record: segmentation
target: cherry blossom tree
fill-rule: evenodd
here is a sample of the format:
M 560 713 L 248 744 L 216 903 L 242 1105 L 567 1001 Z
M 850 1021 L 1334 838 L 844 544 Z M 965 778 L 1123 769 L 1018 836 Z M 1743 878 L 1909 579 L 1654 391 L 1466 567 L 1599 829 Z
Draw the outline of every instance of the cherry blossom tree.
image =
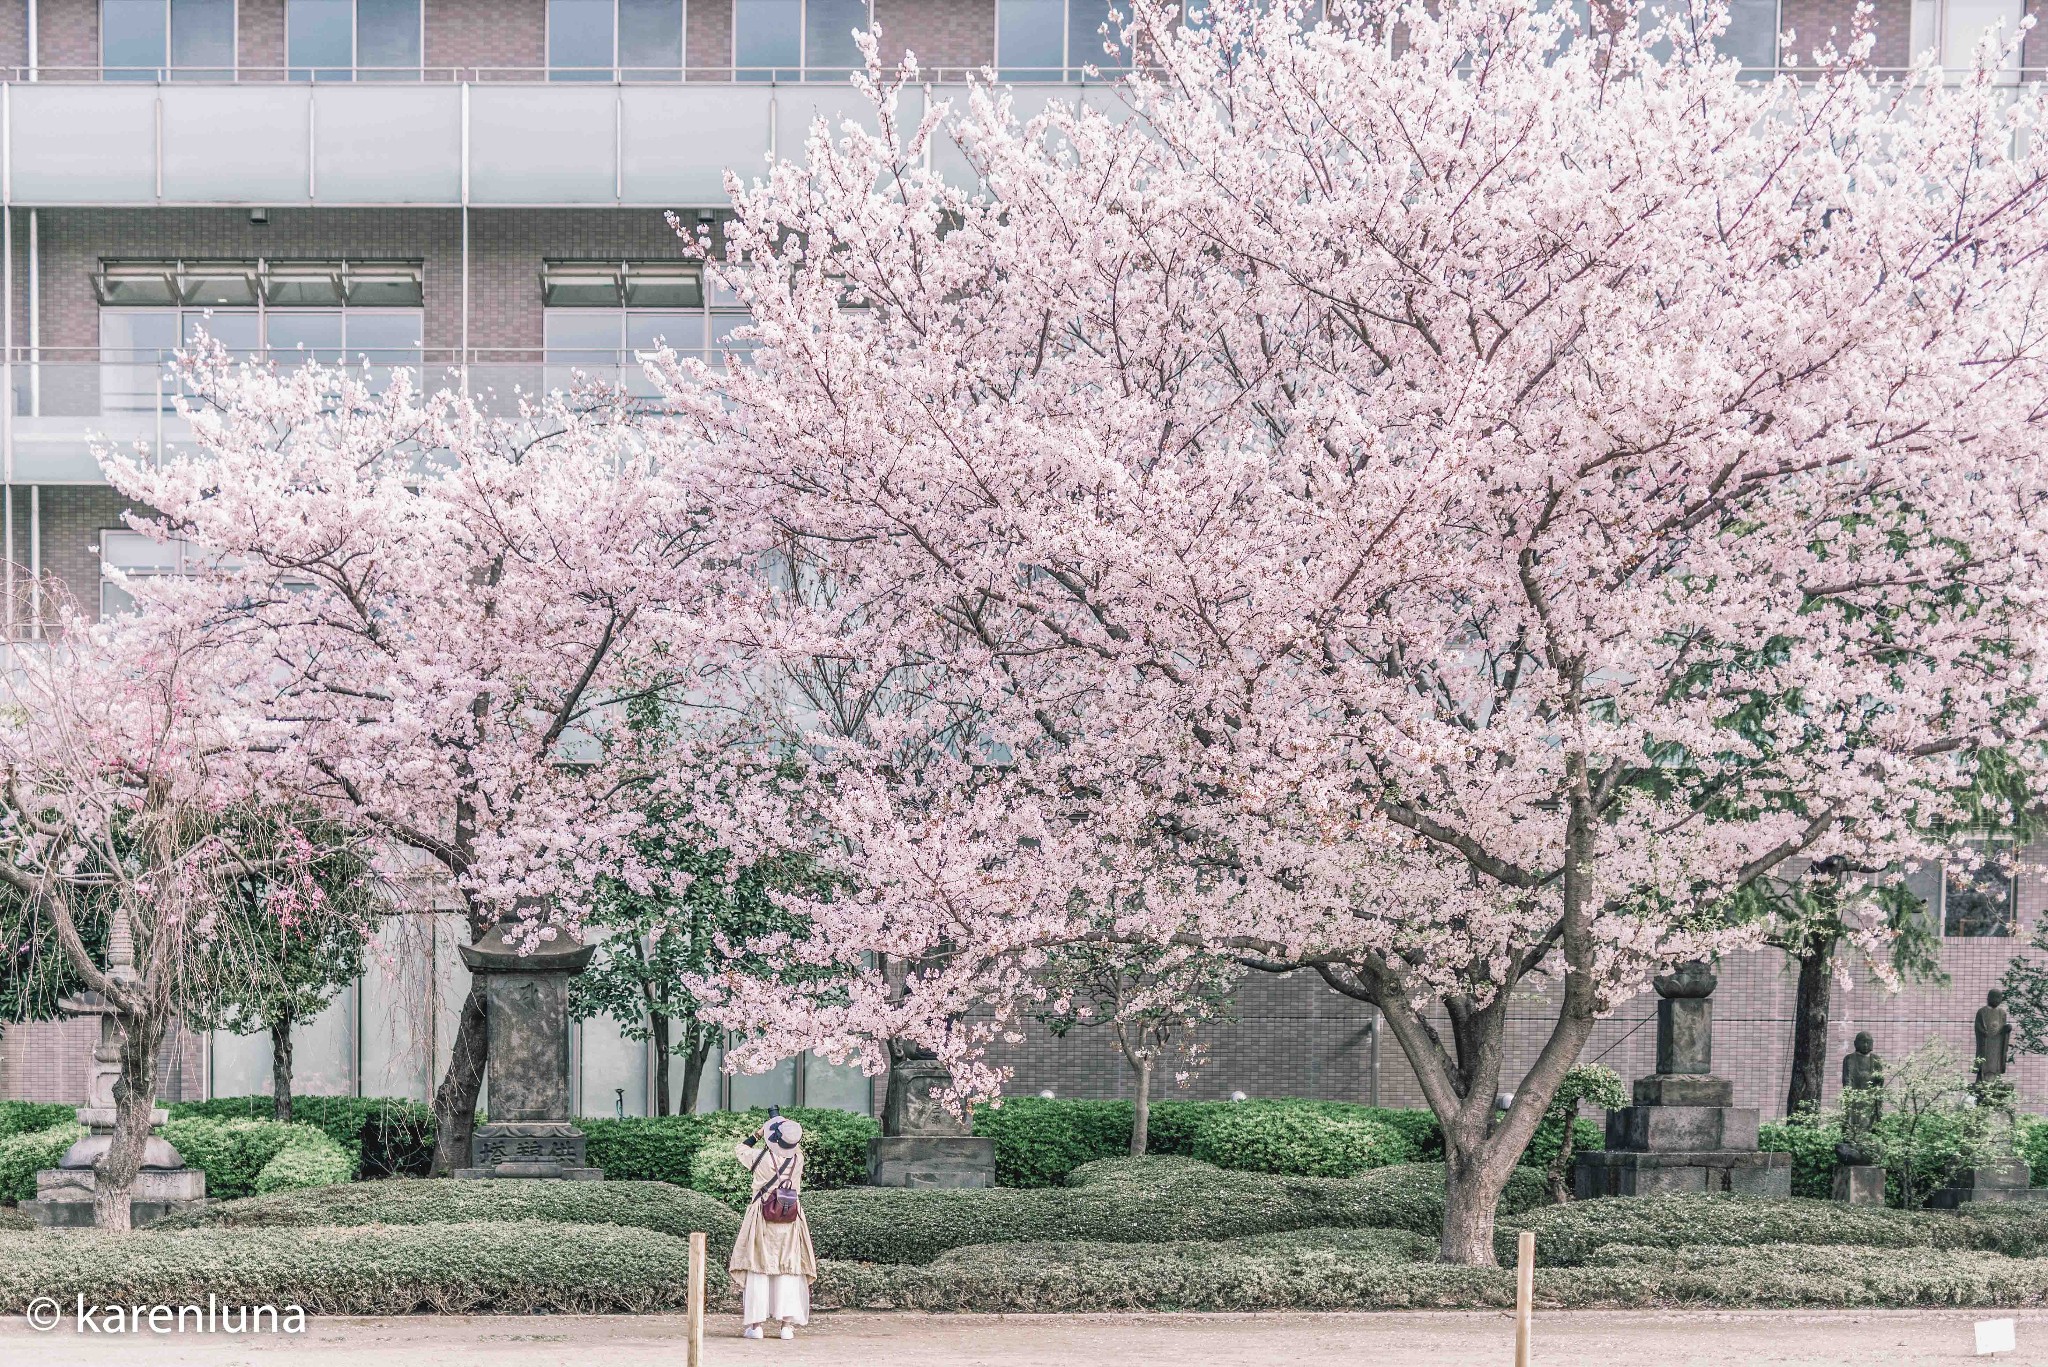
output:
M 2042 96 L 1974 75 L 1953 88 L 1866 79 L 1867 33 L 1815 57 L 1807 82 L 1750 83 L 1712 49 L 1726 12 L 1710 5 L 1608 27 L 1526 0 L 1327 6 L 1304 32 L 1299 9 L 1213 0 L 1193 27 L 1154 0 L 1134 0 L 1122 44 L 1140 58 L 1113 96 L 1025 111 L 994 86 L 908 119 L 910 74 L 872 77 L 873 127 L 814 128 L 805 156 L 736 193 L 725 264 L 753 313 L 754 365 L 719 374 L 671 363 L 670 393 L 727 458 L 714 497 L 726 519 L 835 586 L 829 601 L 793 592 L 747 628 L 757 672 L 807 660 L 860 661 L 902 701 L 857 737 L 813 735 L 806 779 L 746 816 L 763 838 L 820 841 L 858 892 L 813 907 L 808 952 L 857 974 L 833 996 L 798 1001 L 733 984 L 723 1009 L 769 1052 L 821 1047 L 879 1063 L 877 1039 L 918 1038 L 949 1061 L 963 1095 L 1001 1086 L 980 1048 L 1016 1020 L 1046 949 L 1095 934 L 1227 951 L 1268 968 L 1307 968 L 1380 1009 L 1444 1127 L 1449 1183 L 1442 1256 L 1490 1264 L 1494 1201 L 1594 1025 L 1668 966 L 1760 942 L 1762 923 L 1730 911 L 1732 894 L 1798 862 L 1876 868 L 1930 855 L 1986 744 L 2038 759 L 2048 380 L 2048 153 Z M 1540 983 L 1553 1018 L 1534 1060 L 1508 1059 L 1506 1010 Z M 918 965 L 898 991 L 866 962 Z
M 221 653 L 183 621 L 128 619 L 91 628 L 66 611 L 55 643 L 15 651 L 0 717 L 0 876 L 8 895 L 0 904 L 6 942 L 51 946 L 70 980 L 97 996 L 108 1021 L 101 1040 L 119 1055 L 111 1096 L 95 1094 L 92 1105 L 114 1110 L 112 1142 L 95 1160 L 95 1221 L 106 1229 L 130 1227 L 130 1191 L 151 1133 L 159 1052 L 170 1027 L 219 980 L 257 971 L 265 927 L 239 911 L 252 881 L 268 887 L 267 914 L 280 920 L 319 895 L 318 874 L 333 859 L 360 857 L 352 832 L 329 826 L 314 840 L 274 815 L 261 823 L 269 841 L 254 839 L 248 815 L 264 784 L 255 758 L 270 742 L 267 726 L 243 707 L 247 662 Z
M 106 456 L 107 476 L 122 493 L 158 511 L 136 525 L 186 542 L 204 574 L 132 586 L 145 611 L 200 624 L 213 642 L 264 668 L 247 705 L 276 735 L 267 775 L 275 789 L 369 828 L 439 870 L 461 899 L 473 938 L 514 920 L 534 942 L 573 931 L 601 874 L 650 891 L 649 873 L 632 844 L 650 755 L 625 720 L 630 705 L 688 687 L 715 578 L 702 563 L 709 538 L 691 495 L 684 447 L 625 403 L 560 395 L 503 413 L 452 390 L 421 394 L 402 370 L 381 390 L 351 370 L 236 368 L 217 350 L 194 357 L 188 377 L 195 443 L 189 451 Z M 464 1003 L 449 1065 L 436 1093 L 437 1172 L 466 1165 L 487 1046 L 485 995 L 473 986 Z M 691 698 L 712 714 L 709 692 Z

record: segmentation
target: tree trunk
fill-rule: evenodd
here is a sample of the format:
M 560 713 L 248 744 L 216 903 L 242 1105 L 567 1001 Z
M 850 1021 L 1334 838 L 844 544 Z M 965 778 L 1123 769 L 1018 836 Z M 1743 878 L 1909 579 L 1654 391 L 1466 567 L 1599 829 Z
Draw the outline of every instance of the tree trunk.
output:
M 670 1017 L 660 1013 L 649 1013 L 651 1041 L 654 1047 L 655 1076 L 654 1081 L 655 1092 L 653 1114 L 660 1118 L 670 1115 Z
M 288 1124 L 292 1118 L 293 1048 L 291 1034 L 293 1023 L 293 1012 L 287 1006 L 270 1028 L 273 1059 L 273 1102 L 274 1120 Z
M 138 1174 L 152 1130 L 156 1056 L 165 1028 L 161 1020 L 121 1017 L 123 1033 L 120 1049 L 120 1074 L 114 1085 L 116 1123 L 110 1146 L 95 1164 L 95 1225 L 103 1230 L 127 1231 L 132 1228 L 132 1184 Z
M 1149 1094 L 1152 1069 L 1152 1060 L 1148 1053 L 1135 1061 L 1138 1075 L 1129 1152 L 1131 1157 L 1144 1157 L 1147 1151 L 1149 1135 Z
M 1791 1073 L 1787 1099 L 1787 1117 L 1798 1114 L 1802 1109 L 1818 1109 L 1821 1105 L 1828 1061 L 1828 1032 L 1833 982 L 1833 961 L 1838 938 L 1828 935 L 1810 940 L 1805 954 L 1798 956 L 1799 972 L 1795 1010 Z
M 1440 1245 L 1440 1258 L 1447 1263 L 1476 1266 L 1497 1266 L 1494 1238 L 1497 1204 L 1512 1163 L 1496 1178 L 1489 1173 L 1491 1165 L 1471 1155 L 1446 1150 L 1446 1199 Z
M 692 1114 L 696 1112 L 703 1074 L 713 1042 L 712 1032 L 701 1026 L 688 1027 L 688 1047 L 684 1057 L 682 1092 L 678 1105 L 679 1114 Z
M 484 1078 L 488 1047 L 487 1026 L 487 1000 L 482 976 L 473 977 L 463 1007 L 447 1071 L 435 1095 L 436 1140 L 432 1168 L 434 1176 L 447 1177 L 458 1168 L 471 1167 L 476 1105 Z
M 1575 1149 L 1577 1107 L 1573 1106 L 1566 1117 L 1558 1151 L 1551 1161 L 1546 1178 L 1552 1204 L 1567 1204 L 1572 1198 L 1572 1172 Z

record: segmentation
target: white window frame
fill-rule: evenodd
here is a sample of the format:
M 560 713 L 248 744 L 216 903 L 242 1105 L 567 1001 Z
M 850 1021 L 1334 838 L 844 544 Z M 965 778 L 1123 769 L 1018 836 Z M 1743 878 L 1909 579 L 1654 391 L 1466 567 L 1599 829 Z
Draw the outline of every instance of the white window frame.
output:
M 319 83 L 319 78 L 311 73 L 340 70 L 334 67 L 292 63 L 291 58 L 291 0 L 284 0 L 286 21 L 285 52 L 287 78 L 296 80 L 295 72 L 307 72 L 306 83 Z M 364 70 L 360 65 L 360 0 L 350 0 L 351 31 L 350 40 L 351 50 L 347 81 L 359 81 Z M 379 73 L 394 73 L 413 72 L 415 80 L 423 78 L 425 66 L 425 23 L 427 0 L 418 0 L 418 48 L 421 62 L 415 67 L 370 69 Z M 379 78 L 397 81 L 404 79 L 402 75 L 390 74 Z M 328 83 L 340 83 L 331 78 Z
M 158 82 L 173 80 L 178 71 L 191 70 L 212 72 L 226 69 L 231 81 L 239 78 L 240 0 L 232 0 L 230 58 L 225 67 L 180 68 L 173 65 L 171 13 L 174 0 L 160 0 L 163 16 L 164 64 L 158 68 L 135 67 L 115 67 L 107 64 L 105 47 L 107 32 L 104 0 L 95 0 L 95 20 L 100 73 L 103 80 L 107 71 L 134 72 L 155 71 Z
M 623 64 L 620 48 L 620 0 L 612 0 L 612 34 L 610 75 L 613 83 L 626 84 L 626 72 L 664 71 L 668 69 L 638 64 L 630 66 Z M 575 73 L 571 78 L 588 80 L 590 76 L 606 69 L 591 67 L 556 67 L 552 60 L 553 16 L 551 3 L 544 3 L 544 38 L 543 53 L 546 75 L 549 80 L 556 80 L 556 72 Z M 675 69 L 677 80 L 685 79 L 691 56 L 689 41 L 689 0 L 682 0 L 680 23 L 680 45 L 679 66 Z M 428 0 L 422 0 L 422 16 Z
M 798 39 L 798 59 L 793 68 L 798 74 L 798 80 L 808 80 L 812 69 L 810 64 L 808 11 L 811 0 L 799 0 L 797 33 Z M 737 19 L 737 3 L 733 9 L 732 35 L 730 45 L 731 70 L 736 73 L 743 71 L 759 71 L 765 68 L 740 66 L 738 50 L 739 26 Z M 875 0 L 865 0 L 869 30 L 873 28 Z M 821 69 L 821 74 L 835 76 L 843 74 L 844 68 Z M 777 71 L 785 69 L 777 67 L 766 70 Z

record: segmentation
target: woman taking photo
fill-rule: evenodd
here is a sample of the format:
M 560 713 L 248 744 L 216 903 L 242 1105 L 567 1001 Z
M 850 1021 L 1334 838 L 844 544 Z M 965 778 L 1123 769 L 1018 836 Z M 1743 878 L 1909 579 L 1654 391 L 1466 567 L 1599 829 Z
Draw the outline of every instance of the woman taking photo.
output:
M 780 1322 L 779 1338 L 792 1339 L 795 1326 L 808 1324 L 810 1282 L 816 1278 L 816 1260 L 800 1199 L 803 1169 L 802 1126 L 771 1108 L 770 1118 L 760 1130 L 736 1144 L 736 1159 L 752 1173 L 752 1193 L 729 1262 L 729 1272 L 743 1299 L 744 1337 L 763 1339 L 768 1321 Z

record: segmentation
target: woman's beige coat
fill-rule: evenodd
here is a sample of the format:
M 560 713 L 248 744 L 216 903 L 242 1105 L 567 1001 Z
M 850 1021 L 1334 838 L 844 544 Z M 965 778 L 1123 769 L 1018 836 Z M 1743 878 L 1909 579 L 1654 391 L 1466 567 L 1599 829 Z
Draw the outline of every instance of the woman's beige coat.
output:
M 799 1275 L 813 1281 L 817 1275 L 816 1261 L 805 1214 L 800 1211 L 795 1221 L 784 1224 L 771 1223 L 762 1217 L 759 1196 L 769 1184 L 776 1183 L 802 1189 L 803 1159 L 801 1149 L 779 1151 L 770 1146 L 754 1147 L 742 1140 L 734 1148 L 740 1164 L 752 1168 L 752 1199 L 747 1207 L 728 1265 L 734 1287 L 743 1289 L 747 1272 L 757 1272 L 766 1275 Z M 787 1168 L 778 1180 L 777 1169 L 786 1163 Z

